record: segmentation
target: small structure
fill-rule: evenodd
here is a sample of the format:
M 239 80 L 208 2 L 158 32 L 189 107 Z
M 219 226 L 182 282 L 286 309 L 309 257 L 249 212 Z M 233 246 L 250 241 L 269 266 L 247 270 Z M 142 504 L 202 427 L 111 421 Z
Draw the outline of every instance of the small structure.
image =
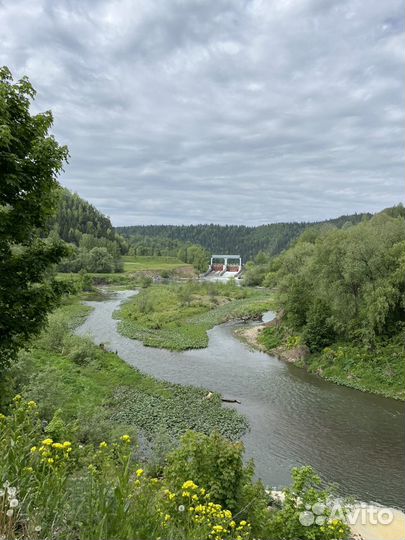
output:
M 210 261 L 209 272 L 218 272 L 222 275 L 228 273 L 235 274 L 235 276 L 241 272 L 242 268 L 242 261 L 240 255 L 223 255 L 213 254 Z

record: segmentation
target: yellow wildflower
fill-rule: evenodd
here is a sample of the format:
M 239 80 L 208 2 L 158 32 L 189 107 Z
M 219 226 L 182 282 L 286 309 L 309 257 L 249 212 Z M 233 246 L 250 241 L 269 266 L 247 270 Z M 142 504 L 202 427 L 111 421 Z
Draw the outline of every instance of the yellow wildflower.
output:
M 52 458 L 48 458 L 47 460 L 48 464 L 53 464 L 54 463 L 54 459 Z
M 31 400 L 29 402 L 28 400 L 27 406 L 31 409 L 35 409 L 37 407 L 37 403 L 35 401 Z
M 72 445 L 73 444 L 69 441 L 64 441 L 63 445 L 63 449 L 64 448 L 66 449 L 71 447 Z
M 131 441 L 131 439 L 129 435 L 125 434 L 121 436 L 120 439 L 122 441 L 125 443 L 129 444 Z
M 165 514 L 164 519 L 165 522 L 168 522 L 171 518 L 172 517 L 168 514 Z
M 240 526 L 243 527 L 247 525 L 247 522 L 244 520 L 243 519 L 240 523 Z
M 63 449 L 63 445 L 60 443 L 53 443 L 52 446 L 53 448 L 58 449 Z
M 236 522 L 235 521 L 231 521 L 230 524 L 231 528 L 235 528 L 236 526 Z
M 50 438 L 47 438 L 42 441 L 42 445 L 47 446 L 51 446 L 53 442 L 54 441 Z
M 35 453 L 37 450 L 37 446 L 32 446 L 30 450 L 32 452 L 30 453 Z
M 99 444 L 99 448 L 102 449 L 104 449 L 108 447 L 108 444 L 104 441 L 103 441 Z
M 184 482 L 182 486 L 182 489 L 186 490 L 191 489 L 189 490 L 193 490 L 197 489 L 197 485 L 191 480 L 187 480 L 189 481 Z
M 140 468 L 141 469 L 137 469 L 136 471 L 136 475 L 138 478 L 143 476 L 144 472 L 144 470 Z
M 23 397 L 19 394 L 18 394 L 13 398 L 14 399 L 12 400 L 16 402 L 21 400 L 22 398 Z

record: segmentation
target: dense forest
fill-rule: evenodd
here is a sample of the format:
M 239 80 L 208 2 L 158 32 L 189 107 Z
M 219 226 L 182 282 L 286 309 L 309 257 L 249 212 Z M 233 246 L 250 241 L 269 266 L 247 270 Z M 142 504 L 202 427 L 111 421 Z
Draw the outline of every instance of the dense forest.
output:
M 127 244 L 123 237 L 115 232 L 109 218 L 105 216 L 92 205 L 76 194 L 62 188 L 56 216 L 51 220 L 51 235 L 55 236 L 70 244 L 70 254 L 59 263 L 58 268 L 60 272 L 77 272 L 81 271 L 92 272 L 116 272 L 122 269 L 121 255 L 127 252 Z
M 264 257 L 254 265 L 250 265 L 246 273 L 246 283 L 253 282 L 275 288 L 279 306 L 284 314 L 284 330 L 288 329 L 288 334 L 296 334 L 295 343 L 305 343 L 312 353 L 316 353 L 314 366 L 323 373 L 327 372 L 335 376 L 350 375 L 353 384 L 366 373 L 371 377 L 367 384 L 378 392 L 378 381 L 388 389 L 404 381 L 403 350 L 403 334 L 405 326 L 404 284 L 405 262 L 405 210 L 399 204 L 355 225 L 346 223 L 341 229 L 317 226 L 306 229 L 293 246 L 277 257 L 268 259 Z M 403 391 L 402 387 L 396 395 L 400 396 Z M 353 375 L 353 369 L 358 370 L 357 375 Z M 270 329 L 267 334 L 275 333 Z
M 291 245 L 305 229 L 315 224 L 313 223 L 294 222 L 290 223 L 277 223 L 251 227 L 240 225 L 218 225 L 214 224 L 186 225 L 156 225 L 119 227 L 115 230 L 129 240 L 133 238 L 142 249 L 157 249 L 154 253 L 144 253 L 151 255 L 167 246 L 171 246 L 175 241 L 200 245 L 211 253 L 231 253 L 240 254 L 244 262 L 254 258 L 261 250 L 272 256 L 280 253 Z M 341 227 L 347 222 L 355 224 L 366 218 L 370 218 L 372 214 L 354 214 L 329 220 L 322 223 L 337 227 Z

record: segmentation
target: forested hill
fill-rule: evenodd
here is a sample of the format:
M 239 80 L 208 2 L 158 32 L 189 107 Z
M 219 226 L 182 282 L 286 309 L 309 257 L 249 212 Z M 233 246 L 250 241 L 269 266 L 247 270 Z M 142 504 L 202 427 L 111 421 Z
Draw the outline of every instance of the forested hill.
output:
M 57 214 L 54 220 L 54 227 L 57 231 L 59 235 L 64 241 L 78 245 L 83 234 L 89 234 L 97 238 L 105 238 L 111 240 L 115 240 L 116 234 L 111 223 L 110 219 L 103 214 L 88 202 L 75 193 L 73 193 L 66 189 L 63 189 L 61 195 Z
M 354 224 L 359 223 L 363 219 L 370 218 L 372 214 L 355 214 L 315 223 L 296 222 L 268 224 L 255 227 L 249 227 L 241 225 L 218 225 L 214 224 L 186 225 L 175 226 L 171 225 L 157 225 L 119 227 L 114 229 L 128 239 L 134 236 L 141 238 L 163 238 L 201 245 L 211 253 L 236 253 L 241 255 L 244 261 L 254 258 L 261 250 L 273 256 L 278 254 L 291 245 L 307 227 L 317 224 L 328 224 L 340 228 L 347 222 Z
M 57 214 L 51 224 L 52 234 L 56 234 L 63 240 L 73 245 L 71 254 L 60 262 L 58 269 L 63 272 L 77 272 L 81 270 L 89 272 L 106 272 L 119 271 L 122 267 L 120 256 L 128 250 L 126 240 L 115 231 L 109 218 L 104 215 L 93 206 L 78 195 L 64 188 L 61 193 Z

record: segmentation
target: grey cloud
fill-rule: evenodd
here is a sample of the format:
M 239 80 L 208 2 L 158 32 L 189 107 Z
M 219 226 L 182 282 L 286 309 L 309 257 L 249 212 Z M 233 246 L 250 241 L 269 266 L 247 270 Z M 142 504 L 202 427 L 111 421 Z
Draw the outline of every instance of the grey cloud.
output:
M 403 34 L 401 0 L 273 0 L 170 0 L 163 2 L 148 0 L 85 0 L 12 0 L 0 4 L 0 24 L 3 30 L 0 63 L 9 65 L 17 77 L 28 74 L 38 92 L 35 110 L 53 109 L 55 120 L 54 131 L 59 141 L 68 144 L 72 159 L 60 181 L 96 205 L 112 218 L 114 224 L 215 222 L 256 224 L 290 220 L 314 220 L 357 211 L 375 211 L 402 199 L 403 151 Z

